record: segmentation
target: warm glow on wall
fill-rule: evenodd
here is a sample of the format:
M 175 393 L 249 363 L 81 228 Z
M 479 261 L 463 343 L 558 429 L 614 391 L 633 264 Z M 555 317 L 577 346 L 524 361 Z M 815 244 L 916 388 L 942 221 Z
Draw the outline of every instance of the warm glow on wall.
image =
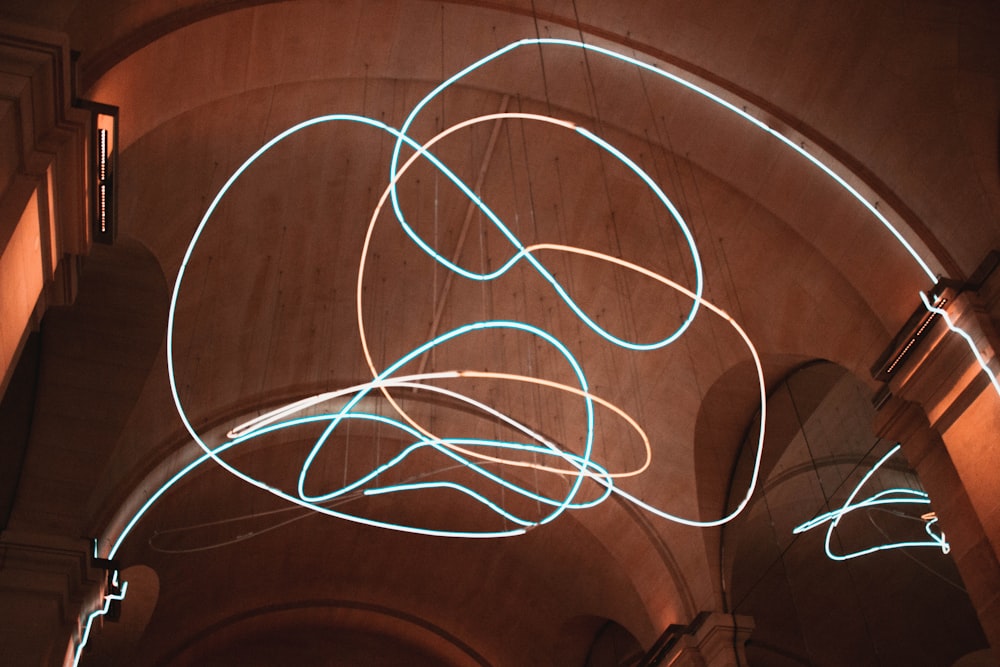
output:
M 27 332 L 35 307 L 44 285 L 43 254 L 50 250 L 41 246 L 38 192 L 34 191 L 30 197 L 11 236 L 0 254 L 0 284 L 2 291 L 0 302 L 0 366 L 2 370 L 0 392 L 5 388 L 20 346 Z

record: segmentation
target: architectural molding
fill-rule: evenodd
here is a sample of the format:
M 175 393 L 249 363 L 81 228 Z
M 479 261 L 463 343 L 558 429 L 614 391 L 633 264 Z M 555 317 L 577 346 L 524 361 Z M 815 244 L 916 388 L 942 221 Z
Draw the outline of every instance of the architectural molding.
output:
M 7 601 L 2 610 L 0 637 L 5 659 L 12 664 L 62 666 L 74 640 L 81 633 L 81 615 L 101 598 L 107 578 L 107 571 L 96 566 L 90 552 L 91 547 L 86 540 L 24 531 L 5 530 L 0 535 L 0 592 Z
M 952 555 L 995 653 L 1000 645 L 1000 544 L 997 540 L 1000 516 L 994 509 L 998 480 L 982 472 L 1000 470 L 1000 457 L 994 435 L 1000 431 L 1000 398 L 980 359 L 996 374 L 998 365 L 1000 306 L 1000 273 L 997 269 L 997 252 L 988 255 L 972 280 L 958 287 L 941 307 L 953 324 L 967 332 L 981 359 L 976 358 L 968 341 L 950 331 L 941 316 L 926 337 L 902 364 L 887 386 L 893 396 L 884 402 L 876 418 L 875 431 L 881 437 L 902 443 L 904 453 L 929 494 L 942 527 L 952 545 Z
M 47 307 L 71 303 L 75 296 L 81 257 L 89 251 L 86 160 L 91 113 L 73 106 L 72 61 L 68 38 L 62 34 L 0 21 L 0 143 L 0 275 L 6 276 L 5 282 L 16 280 L 21 289 L 5 290 L 0 331 L 0 393 L 5 389 L 29 331 L 36 329 Z
M 745 646 L 755 626 L 752 617 L 719 612 L 702 611 L 687 625 L 670 625 L 640 662 L 641 667 L 734 667 L 747 664 Z

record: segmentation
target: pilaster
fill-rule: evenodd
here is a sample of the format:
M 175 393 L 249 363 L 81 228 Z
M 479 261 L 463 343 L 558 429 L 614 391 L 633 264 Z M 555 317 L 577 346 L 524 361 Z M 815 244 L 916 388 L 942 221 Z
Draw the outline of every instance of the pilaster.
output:
M 892 396 L 881 406 L 874 425 L 879 436 L 902 443 L 902 450 L 929 495 L 941 526 L 953 548 L 951 552 L 995 654 L 1000 659 L 1000 463 L 1000 389 L 981 364 L 985 364 L 995 377 L 1000 365 L 996 354 L 1000 346 L 1000 271 L 996 270 L 996 253 L 992 253 L 970 282 L 931 296 L 941 310 L 926 335 L 892 375 L 888 384 Z M 960 328 L 965 334 L 956 333 L 952 328 Z
M 667 667 L 736 667 L 747 664 L 745 645 L 755 627 L 751 617 L 718 612 L 701 612 L 689 626 L 674 626 L 665 633 L 664 640 L 659 650 L 653 650 L 644 665 Z
M 87 610 L 98 607 L 107 579 L 107 571 L 94 566 L 90 551 L 92 547 L 86 540 L 65 538 L 51 535 L 5 530 L 0 535 L 0 654 L 5 664 L 61 667 L 71 662 L 73 645 L 81 632 L 81 618 Z
M 88 147 L 91 113 L 73 106 L 72 57 L 66 35 L 0 20 L 0 287 L 0 394 L 4 390 L 30 330 L 36 329 L 47 307 L 71 303 L 75 297 L 80 259 L 90 248 L 87 182 Z

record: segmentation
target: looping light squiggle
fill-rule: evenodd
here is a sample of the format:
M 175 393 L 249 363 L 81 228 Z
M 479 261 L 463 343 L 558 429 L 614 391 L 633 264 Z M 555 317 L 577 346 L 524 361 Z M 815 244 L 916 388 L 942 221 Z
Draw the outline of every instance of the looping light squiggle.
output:
M 306 491 L 307 476 L 312 465 L 335 430 L 375 388 L 382 393 L 402 420 L 388 420 L 384 423 L 421 435 L 423 444 L 431 444 L 437 450 L 465 463 L 470 469 L 495 482 L 495 476 L 488 474 L 479 466 L 471 465 L 471 460 L 477 459 L 503 466 L 531 467 L 541 471 L 573 476 L 573 483 L 567 494 L 548 515 L 534 521 L 514 517 L 471 489 L 454 484 L 438 484 L 437 488 L 453 488 L 487 506 L 502 517 L 523 527 L 501 531 L 494 530 L 478 532 L 430 529 L 380 522 L 372 522 L 360 517 L 350 517 L 361 522 L 425 534 L 453 536 L 496 536 L 520 534 L 525 528 L 547 523 L 567 509 L 580 505 L 573 502 L 585 479 L 593 479 L 608 489 L 641 504 L 662 517 L 698 526 L 717 525 L 721 521 L 697 521 L 670 514 L 644 503 L 613 486 L 612 478 L 636 474 L 648 466 L 650 447 L 648 437 L 633 419 L 609 402 L 594 396 L 587 389 L 588 384 L 582 367 L 567 347 L 551 334 L 535 326 L 520 322 L 497 320 L 471 323 L 446 332 L 415 348 L 381 371 L 376 366 L 370 352 L 364 326 L 362 303 L 364 268 L 372 233 L 380 211 L 401 176 L 418 158 L 426 157 L 440 169 L 447 170 L 428 150 L 433 144 L 455 131 L 472 124 L 507 117 L 536 120 L 542 118 L 525 114 L 494 114 L 470 120 L 448 129 L 417 149 L 413 156 L 398 170 L 375 208 L 366 238 L 359 271 L 357 304 L 359 329 L 367 363 L 374 377 L 371 383 L 352 392 L 345 405 L 332 416 L 327 427 L 316 441 L 302 467 L 296 497 L 243 473 L 219 458 L 219 449 L 211 449 L 198 438 L 206 454 L 232 473 L 251 484 L 292 502 L 312 507 L 327 514 L 331 511 L 318 505 L 359 489 L 360 484 L 371 481 L 377 474 L 365 477 L 355 483 L 322 494 L 311 494 Z M 394 374 L 412 361 L 436 347 L 470 333 L 498 329 L 510 329 L 522 331 L 537 337 L 557 350 L 571 368 L 580 386 L 573 387 L 537 378 L 505 373 L 492 373 L 470 369 L 453 371 L 453 377 L 475 377 L 534 383 L 576 394 L 584 399 L 586 410 L 586 438 L 582 456 L 566 453 L 531 430 L 518 425 L 519 430 L 540 442 L 564 459 L 570 465 L 569 469 L 495 457 L 469 448 L 466 443 L 453 439 L 441 439 L 423 427 L 403 410 L 389 392 Z M 610 473 L 599 466 L 601 473 L 594 473 L 590 459 L 594 437 L 594 405 L 595 401 L 619 414 L 641 435 L 646 452 L 646 461 L 639 470 L 626 473 Z M 559 251 L 586 255 L 643 274 L 688 296 L 694 304 L 704 305 L 728 322 L 741 336 L 753 357 L 757 371 L 762 414 L 766 414 L 764 395 L 763 372 L 755 350 L 745 332 L 723 311 L 701 298 L 699 294 L 645 268 L 605 254 L 572 247 L 548 244 L 525 247 L 511 234 L 518 249 L 513 259 L 529 258 L 535 268 L 542 266 L 533 253 L 537 250 Z M 245 434 L 229 444 L 239 444 L 258 432 L 262 424 L 274 425 L 276 419 L 289 417 L 307 407 L 311 407 L 331 398 L 345 396 L 340 392 L 330 392 L 286 406 L 233 430 L 232 434 Z M 383 487 L 370 495 L 413 490 L 419 488 L 430 488 L 431 482 Z M 503 443 L 502 448 L 531 452 L 539 451 L 535 445 Z M 340 115 L 322 118 L 326 121 L 359 121 L 359 117 Z M 492 415 L 510 424 L 517 423 L 499 411 L 489 408 Z M 735 513 L 720 520 L 726 521 L 740 511 L 749 499 L 752 487 Z M 543 274 L 558 292 L 561 288 L 548 271 Z M 669 342 L 660 341 L 648 348 L 661 347 Z M 313 122 L 298 125 L 293 130 L 310 126 Z M 438 372 L 432 376 L 438 380 L 445 376 Z M 573 301 L 566 295 L 563 300 L 569 303 Z M 476 197 L 477 205 L 486 206 Z M 417 385 L 428 390 L 431 385 Z M 450 179 L 457 179 L 448 170 Z M 508 261 L 505 266 L 512 266 L 514 262 Z M 378 468 L 379 474 L 388 468 Z M 351 516 L 338 511 L 339 516 Z M 500 224 L 495 215 L 489 216 Z M 262 155 L 260 150 L 253 159 Z M 280 137 L 290 136 L 290 131 Z M 570 308 L 580 308 L 574 304 Z
M 832 534 L 843 517 L 857 510 L 888 505 L 904 505 L 909 504 L 930 505 L 929 496 L 923 491 L 906 488 L 891 488 L 880 491 L 858 502 L 853 501 L 861 489 L 882 466 L 892 456 L 901 449 L 898 443 L 878 460 L 875 464 L 862 478 L 849 495 L 843 506 L 838 509 L 816 516 L 793 529 L 793 534 L 801 534 L 825 523 L 829 523 L 824 541 L 826 554 L 832 560 L 843 561 L 885 550 L 890 550 L 908 547 L 937 547 L 945 554 L 949 553 L 950 547 L 943 532 L 938 533 L 933 529 L 938 520 L 933 513 L 923 515 L 924 528 L 930 539 L 926 541 L 904 541 L 874 546 L 845 554 L 835 554 L 831 547 Z
M 677 209 L 651 177 L 621 151 L 587 129 L 559 119 L 525 114 L 493 115 L 471 120 L 467 124 L 503 117 L 549 123 L 575 132 L 616 159 L 646 184 L 667 211 L 688 244 L 694 269 L 694 286 L 690 290 L 644 268 L 598 252 L 556 245 L 524 245 L 492 210 L 428 148 L 453 128 L 422 145 L 409 136 L 410 128 L 423 109 L 449 87 L 487 64 L 523 46 L 541 46 L 580 49 L 616 60 L 683 87 L 736 115 L 797 153 L 848 192 L 899 242 L 934 284 L 938 278 L 893 224 L 847 181 L 803 147 L 746 111 L 691 81 L 624 54 L 578 41 L 549 38 L 531 38 L 514 42 L 473 63 L 440 84 L 416 104 L 398 130 L 372 118 L 349 114 L 333 114 L 314 118 L 287 129 L 259 148 L 234 172 L 214 198 L 195 231 L 182 260 L 170 302 L 167 331 L 167 365 L 172 398 L 184 427 L 204 452 L 157 488 L 111 540 L 108 557 L 113 558 L 139 520 L 164 493 L 201 464 L 211 460 L 245 481 L 294 504 L 327 515 L 371 525 L 424 534 L 487 538 L 517 535 L 531 527 L 552 520 L 565 511 L 591 507 L 615 493 L 662 518 L 697 527 L 718 526 L 734 518 L 746 507 L 757 485 L 766 418 L 765 386 L 760 361 L 747 334 L 729 315 L 703 298 L 704 275 L 694 238 Z M 671 514 L 623 491 L 613 480 L 641 473 L 649 465 L 650 443 L 640 425 L 612 402 L 591 393 L 581 364 L 560 341 L 541 329 L 522 323 L 498 321 L 470 324 L 440 335 L 415 349 L 386 368 L 378 369 L 369 352 L 359 303 L 365 264 L 362 259 L 358 279 L 358 323 L 372 380 L 347 389 L 324 393 L 278 408 L 231 431 L 228 440 L 213 446 L 205 442 L 190 420 L 179 397 L 173 349 L 176 311 L 185 273 L 200 238 L 220 202 L 232 186 L 259 157 L 289 137 L 305 128 L 328 122 L 355 123 L 385 132 L 395 137 L 387 196 L 400 227 L 420 250 L 458 276 L 469 280 L 486 281 L 495 279 L 519 263 L 526 263 L 551 286 L 556 295 L 583 325 L 609 343 L 633 351 L 657 350 L 676 341 L 689 327 L 703 306 L 730 324 L 750 351 L 756 368 L 761 405 L 761 422 L 750 483 L 745 495 L 732 512 L 715 520 L 700 521 Z M 410 492 L 431 486 L 453 490 L 489 508 L 514 527 L 496 531 L 454 532 L 385 523 L 324 507 L 322 503 L 343 495 L 343 488 L 310 495 L 305 489 L 308 470 L 338 425 L 352 419 L 377 422 L 409 436 L 411 444 L 381 468 L 387 470 L 419 450 L 431 450 L 476 472 L 483 479 L 552 508 L 548 515 L 531 520 L 515 515 L 471 488 L 436 481 L 363 489 L 367 495 Z M 647 276 L 691 298 L 691 307 L 680 327 L 664 337 L 650 342 L 626 340 L 604 329 L 576 302 L 534 254 L 540 250 L 583 254 Z M 509 259 L 493 272 L 477 272 L 449 261 L 418 235 L 406 219 L 395 187 L 403 172 L 417 159 L 424 159 L 451 181 L 505 237 L 513 249 Z M 513 328 L 540 339 L 558 352 L 575 375 L 575 386 L 524 376 L 467 369 L 394 377 L 406 363 L 435 347 L 477 330 Z M 585 407 L 587 438 L 581 454 L 570 452 L 501 411 L 458 393 L 432 384 L 434 380 L 476 377 L 546 386 L 581 398 Z M 296 493 L 285 492 L 242 473 L 219 457 L 225 452 L 262 435 L 305 424 L 328 423 L 302 468 Z M 525 436 L 525 442 L 437 437 L 403 410 L 390 391 L 403 388 L 437 392 L 476 408 Z M 641 436 L 646 452 L 645 461 L 634 470 L 612 472 L 592 460 L 594 406 L 610 410 Z M 565 497 L 555 498 L 536 493 L 493 472 L 490 468 L 528 465 L 551 474 L 567 476 L 573 481 Z M 362 399 L 378 391 L 395 411 L 398 419 L 359 410 Z M 488 453 L 504 450 L 530 454 L 552 462 L 544 464 L 508 460 Z M 584 481 L 595 481 L 604 490 L 586 502 L 577 498 Z M 339 410 L 310 415 L 300 414 L 331 401 L 346 401 Z M 379 475 L 374 471 L 351 485 L 356 490 Z M 977 357 L 999 394 L 1000 386 L 982 358 Z M 403 166 L 399 166 L 403 147 L 416 151 Z M 89 631 L 75 644 L 77 661 Z
M 605 487 L 600 499 L 616 492 L 665 518 L 697 526 L 717 525 L 732 518 L 746 505 L 756 483 L 762 428 L 751 487 L 735 511 L 719 520 L 701 521 L 677 516 L 645 503 L 616 487 L 613 479 L 637 474 L 649 466 L 651 451 L 648 437 L 634 419 L 605 399 L 591 394 L 584 368 L 565 344 L 543 329 L 526 323 L 504 320 L 474 322 L 449 330 L 414 348 L 384 368 L 379 368 L 371 355 L 363 314 L 363 290 L 366 262 L 375 225 L 388 200 L 400 226 L 419 249 L 458 276 L 477 281 L 494 281 L 522 261 L 544 279 L 567 307 L 590 330 L 612 344 L 634 351 L 656 350 L 671 344 L 690 326 L 700 306 L 705 306 L 731 324 L 751 351 L 757 371 L 762 415 L 766 413 L 762 367 L 750 340 L 728 314 L 702 299 L 703 273 L 694 238 L 676 207 L 648 174 L 622 152 L 588 130 L 569 122 L 535 114 L 513 113 L 492 114 L 467 120 L 447 129 L 421 145 L 405 133 L 421 109 L 444 89 L 506 51 L 502 50 L 447 80 L 417 104 L 399 131 L 365 116 L 338 114 L 314 118 L 284 131 L 252 155 L 231 177 L 216 196 L 195 233 L 177 277 L 168 325 L 168 366 L 173 397 L 185 426 L 208 457 L 246 482 L 289 501 L 327 513 L 335 512 L 321 505 L 372 482 L 387 466 L 339 488 L 316 493 L 307 490 L 310 470 L 331 437 L 373 390 L 381 394 L 397 416 L 382 422 L 412 435 L 418 448 L 428 447 L 462 464 L 488 481 L 535 500 L 540 496 L 487 471 L 484 466 L 525 467 L 570 478 L 570 487 L 563 498 L 546 498 L 552 511 L 533 519 L 515 515 L 465 485 L 436 482 L 404 483 L 365 490 L 368 496 L 430 488 L 448 488 L 469 497 L 518 527 L 501 530 L 459 531 L 377 522 L 339 512 L 335 513 L 360 522 L 425 534 L 456 536 L 497 536 L 518 534 L 531 527 L 550 522 L 568 509 L 581 507 L 578 497 L 586 479 Z M 188 262 L 209 219 L 227 191 L 253 162 L 277 144 L 302 129 L 326 122 L 355 122 L 386 132 L 395 137 L 390 180 L 371 216 L 359 267 L 356 299 L 359 335 L 373 381 L 348 395 L 335 393 L 347 402 L 333 414 L 303 463 L 294 495 L 241 472 L 218 456 L 222 449 L 205 444 L 187 418 L 176 390 L 172 343 L 175 308 Z M 438 141 L 471 125 L 502 119 L 541 122 L 571 130 L 614 157 L 649 186 L 688 242 L 695 271 L 695 289 L 689 289 L 649 270 L 603 253 L 556 245 L 526 246 L 477 194 L 430 150 Z M 585 436 L 580 455 L 566 451 L 491 406 L 486 412 L 522 432 L 530 440 L 517 443 L 438 437 L 406 412 L 390 392 L 394 376 L 406 365 L 434 349 L 471 333 L 513 329 L 535 337 L 555 350 L 566 361 L 576 381 L 575 386 L 509 373 L 489 373 L 475 369 L 455 369 L 455 378 L 484 378 L 542 385 L 582 397 L 585 414 Z M 534 253 L 541 250 L 582 254 L 648 276 L 690 298 L 692 304 L 682 324 L 670 334 L 652 342 L 628 341 L 606 330 L 587 314 Z M 397 183 L 415 161 L 426 160 L 456 186 L 512 246 L 511 256 L 492 272 L 477 272 L 460 266 L 441 255 L 409 225 L 397 197 Z M 613 472 L 592 461 L 595 433 L 595 402 L 615 412 L 642 436 L 646 460 L 636 471 Z M 228 444 L 243 443 L 264 424 L 301 423 L 293 416 L 330 398 L 329 392 L 279 409 L 232 432 L 243 434 Z M 497 450 L 536 454 L 544 450 L 561 465 L 518 460 L 492 455 Z M 415 151 L 401 166 L 399 160 L 403 145 Z M 424 378 L 409 376 L 423 391 L 429 388 Z M 394 459 L 390 468 L 405 457 Z

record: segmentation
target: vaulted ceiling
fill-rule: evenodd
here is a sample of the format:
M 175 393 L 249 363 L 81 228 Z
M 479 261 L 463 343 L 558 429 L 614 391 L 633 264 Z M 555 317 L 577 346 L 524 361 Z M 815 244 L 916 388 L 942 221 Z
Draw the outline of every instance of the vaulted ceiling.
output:
M 728 313 L 754 344 L 769 393 L 806 362 L 827 360 L 835 376 L 803 376 L 836 413 L 841 372 L 867 400 L 878 388 L 869 370 L 939 275 L 965 279 L 1000 238 L 996 147 L 999 14 L 988 2 L 831 2 L 671 5 L 660 2 L 431 2 L 420 0 L 247 2 L 14 0 L 2 12 L 8 18 L 67 33 L 78 52 L 78 93 L 120 109 L 118 242 L 91 251 L 75 306 L 48 314 L 37 422 L 49 425 L 32 435 L 15 518 L 70 534 L 100 536 L 107 550 L 156 488 L 200 453 L 174 407 L 166 351 L 170 348 L 178 401 L 193 430 L 209 447 L 225 443 L 227 429 L 299 399 L 363 384 L 426 341 L 462 330 L 393 373 L 479 372 L 369 395 L 358 406 L 373 415 L 397 408 L 439 438 L 524 439 L 516 428 L 445 389 L 490 406 L 580 456 L 589 438 L 587 404 L 578 393 L 524 382 L 527 376 L 580 387 L 579 362 L 588 390 L 631 415 L 652 441 L 649 469 L 614 484 L 662 512 L 705 522 L 723 516 L 745 492 L 736 464 L 754 452 L 761 393 L 752 354 L 738 328 L 706 305 L 675 344 L 646 352 L 620 348 L 594 330 L 647 344 L 683 328 L 694 300 L 647 274 L 552 246 L 572 246 L 626 260 L 695 290 L 703 267 L 705 300 Z M 728 605 L 722 531 L 678 525 L 617 495 L 509 538 L 459 539 L 402 533 L 317 514 L 287 502 L 308 459 L 305 493 L 321 496 L 370 471 L 414 441 L 403 428 L 348 419 L 315 451 L 328 420 L 249 440 L 221 458 L 268 489 L 252 486 L 210 460 L 170 488 L 129 532 L 115 556 L 146 586 L 133 585 L 121 627 L 106 626 L 94 649 L 94 664 L 317 664 L 337 651 L 347 664 L 526 664 L 586 664 L 600 627 L 617 623 L 647 650 L 668 627 Z M 430 530 L 507 531 L 518 526 L 454 486 L 382 495 L 347 494 L 324 506 L 338 512 Z M 584 41 L 637 62 L 557 43 L 519 46 L 428 100 L 406 132 L 421 144 L 462 121 L 511 112 L 552 116 L 590 130 L 628 157 L 627 161 L 580 132 L 535 118 L 490 117 L 453 132 L 429 149 L 495 213 L 500 225 L 427 160 L 418 160 L 394 183 L 408 235 L 383 199 L 393 175 L 396 130 L 437 84 L 506 44 L 534 37 Z M 463 484 L 535 522 L 554 510 L 459 467 L 441 451 L 424 448 L 378 482 L 446 481 Z M 643 466 L 644 443 L 627 421 L 601 404 L 596 408 L 592 460 L 614 474 Z M 543 452 L 500 453 L 516 465 L 485 462 L 482 467 L 549 497 L 564 498 L 576 478 L 536 467 L 555 464 Z M 532 244 L 544 244 L 493 281 L 468 280 L 446 269 L 435 253 L 473 273 L 491 273 Z M 230 184 L 231 177 L 264 143 L 300 122 L 332 114 L 273 145 Z M 626 162 L 631 161 L 662 189 L 674 212 Z M 604 488 L 585 480 L 579 500 L 597 500 Z M 741 110 L 790 139 L 788 144 L 746 119 Z M 309 409 L 314 414 L 339 410 L 340 397 Z M 789 143 L 829 166 L 825 172 Z

